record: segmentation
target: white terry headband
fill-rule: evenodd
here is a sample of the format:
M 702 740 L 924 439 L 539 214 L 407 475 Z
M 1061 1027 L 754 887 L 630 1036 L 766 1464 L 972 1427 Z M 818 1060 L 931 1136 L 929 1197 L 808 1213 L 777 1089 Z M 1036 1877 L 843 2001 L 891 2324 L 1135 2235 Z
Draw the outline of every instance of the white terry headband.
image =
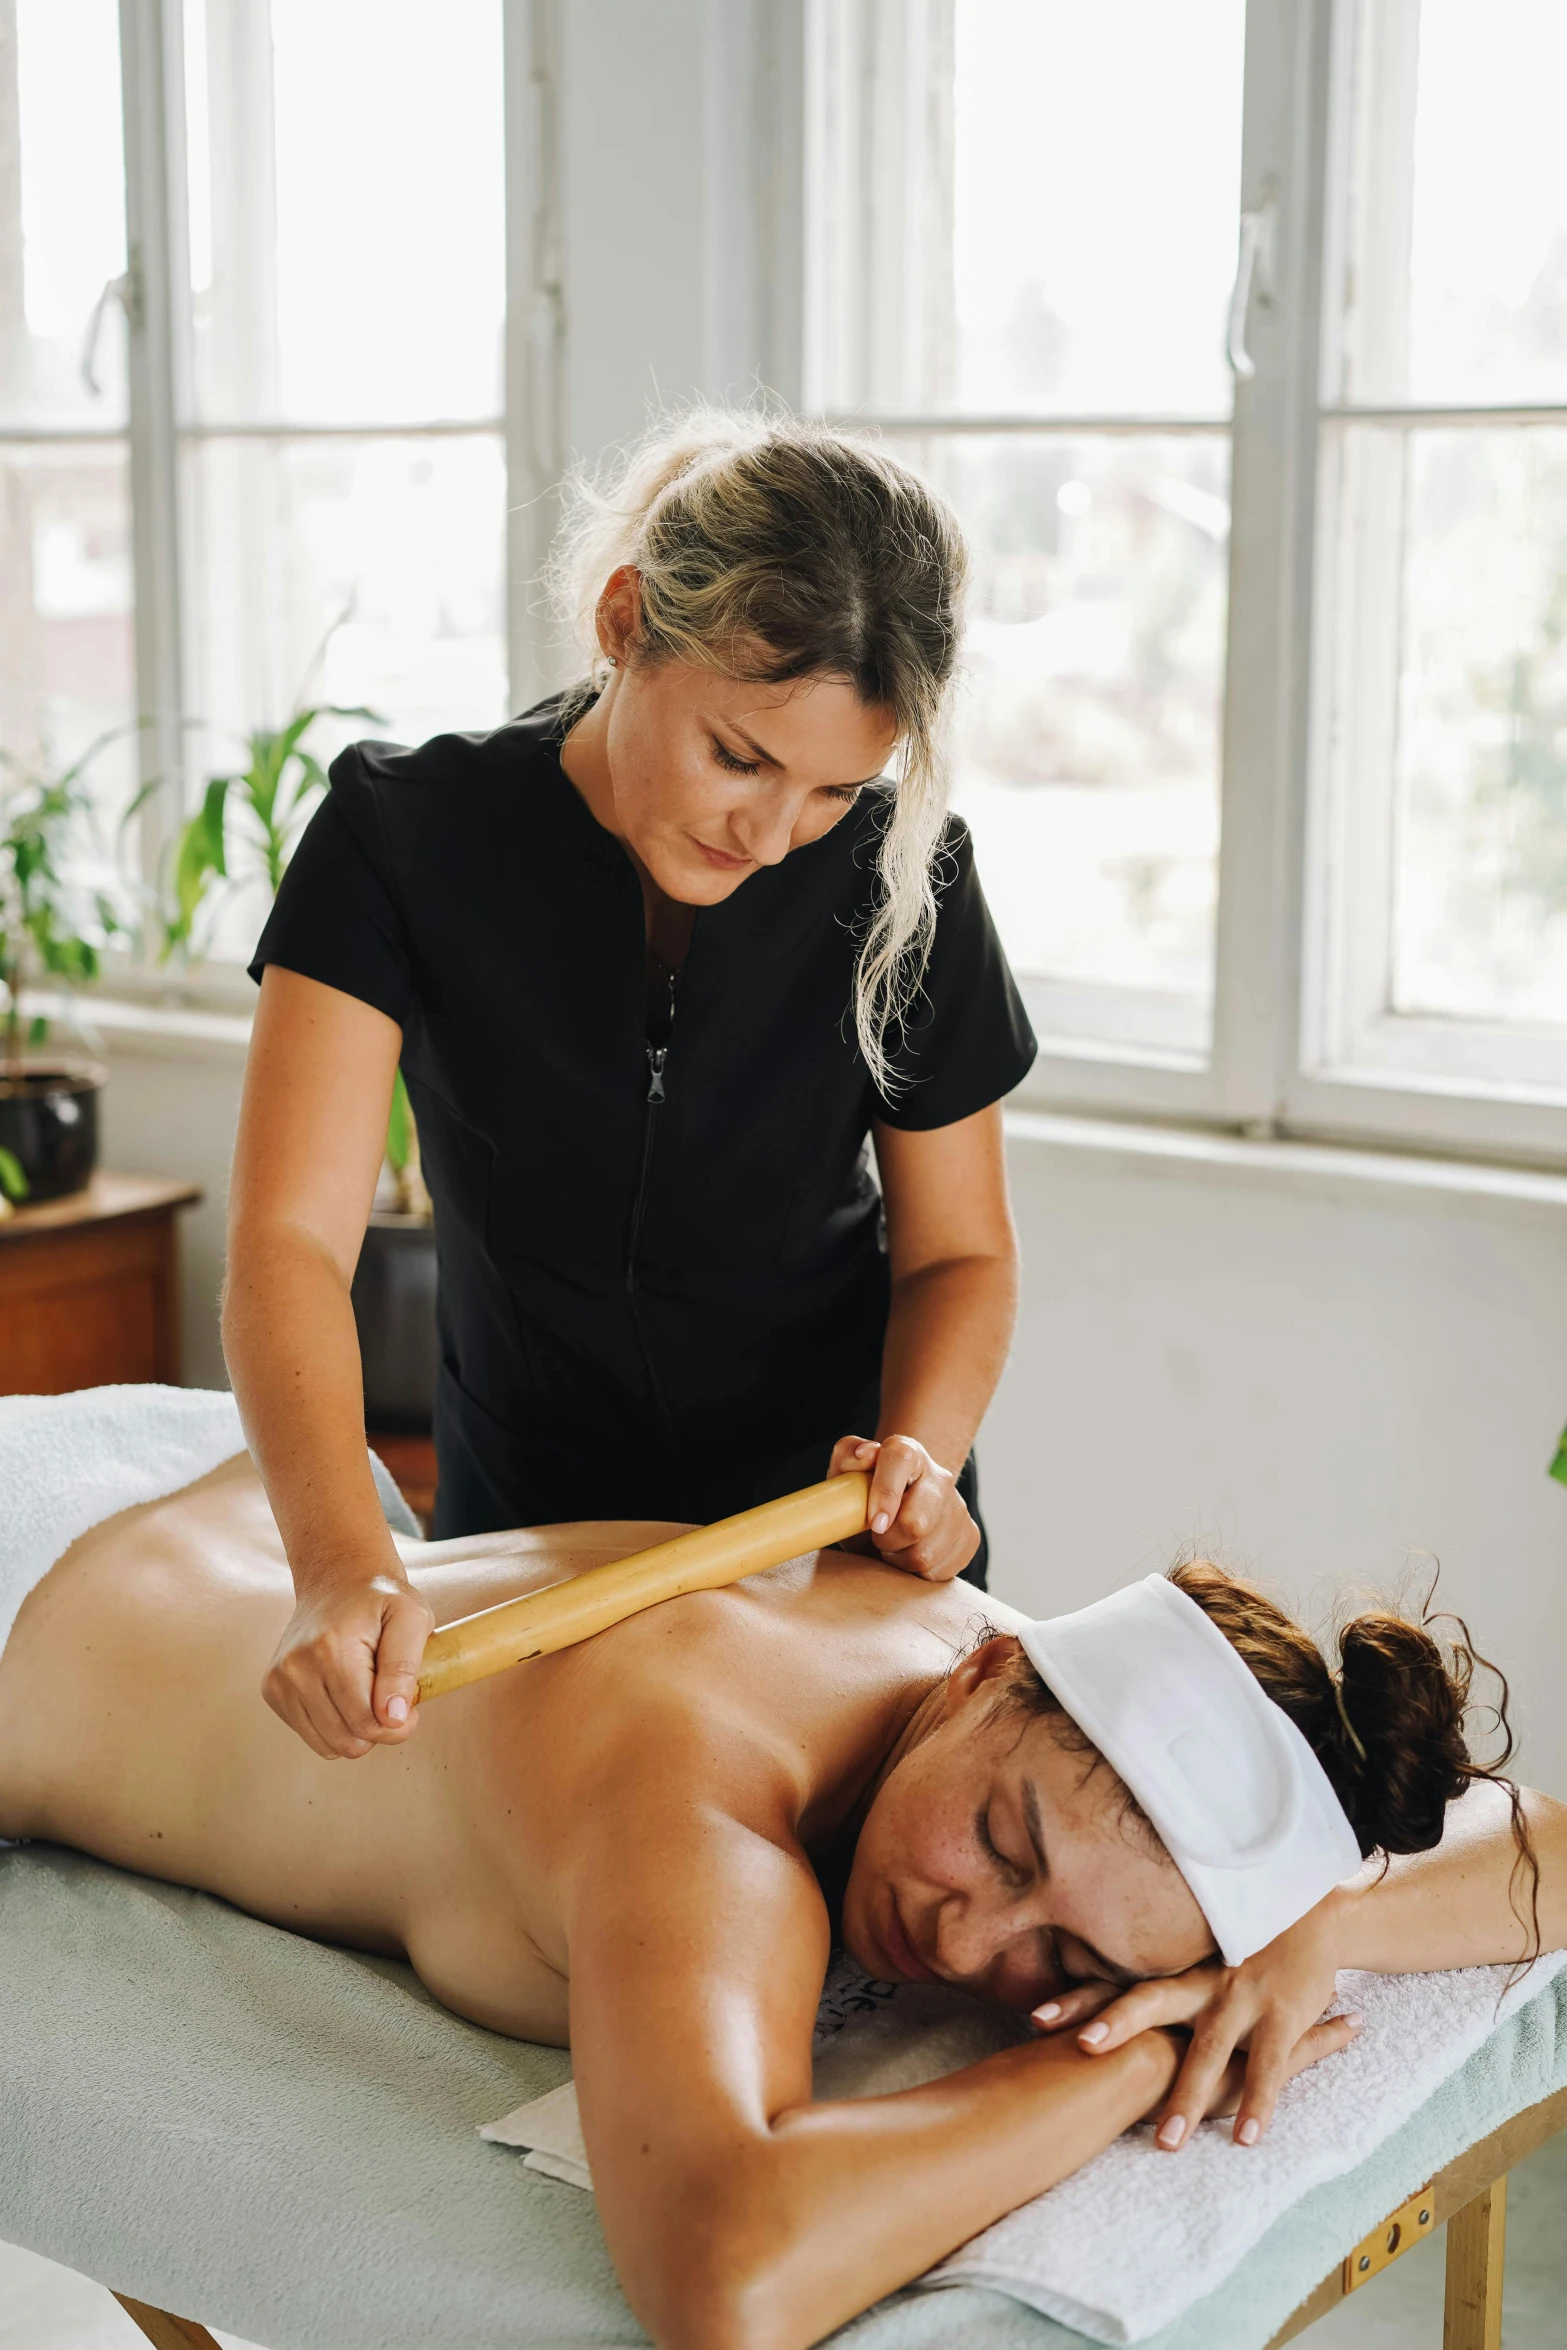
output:
M 1195 1602 L 1164 1576 L 1152 1575 L 1084 1609 L 1020 1628 L 1021 1644 L 1055 1696 L 1139 1802 L 1201 1907 L 1227 1965 L 1238 1965 L 1290 1926 L 1361 1865 L 1360 1845 L 1319 1761 L 1292 1720 L 1269 1698 L 1235 1649 Z

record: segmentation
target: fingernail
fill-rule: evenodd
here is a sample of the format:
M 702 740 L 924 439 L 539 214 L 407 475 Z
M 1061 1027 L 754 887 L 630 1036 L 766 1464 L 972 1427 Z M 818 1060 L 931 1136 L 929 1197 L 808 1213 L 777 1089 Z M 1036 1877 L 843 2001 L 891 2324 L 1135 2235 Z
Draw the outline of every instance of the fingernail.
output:
M 400 1696 L 395 1696 L 387 1702 L 386 1712 L 388 1720 L 395 1723 L 401 1723 L 407 1719 L 409 1709 L 407 1700 Z
M 880 1512 L 872 1519 L 871 1530 L 875 1533 L 885 1532 L 891 1522 L 886 1512 Z
M 1160 2147 L 1173 2151 L 1179 2147 L 1185 2138 L 1187 2125 L 1185 2119 L 1178 2115 L 1172 2115 L 1161 2126 L 1157 2135 L 1157 2142 Z
M 875 1448 L 869 1441 L 863 1441 L 856 1446 L 856 1458 L 868 1458 L 873 1452 Z
M 1363 2014 L 1358 2011 L 1346 2011 L 1341 2019 L 1351 2030 L 1359 2030 L 1364 2022 Z
M 1062 2012 L 1060 2002 L 1050 2001 L 1033 2010 L 1034 2020 L 1041 2022 L 1050 2022 L 1056 2020 Z
M 1087 2046 L 1097 2046 L 1108 2037 L 1109 2026 L 1101 2021 L 1096 2021 L 1083 2029 L 1079 2035 L 1080 2041 Z
M 1261 2125 L 1257 2117 L 1248 2117 L 1239 2127 L 1236 2134 L 1237 2142 L 1244 2146 L 1253 2146 L 1261 2136 Z

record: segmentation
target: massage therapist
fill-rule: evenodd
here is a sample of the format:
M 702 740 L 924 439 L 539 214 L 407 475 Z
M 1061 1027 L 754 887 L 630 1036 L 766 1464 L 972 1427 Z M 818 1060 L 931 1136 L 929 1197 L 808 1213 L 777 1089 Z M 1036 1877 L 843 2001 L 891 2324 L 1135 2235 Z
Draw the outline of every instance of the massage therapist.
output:
M 850 1466 L 874 1466 L 870 1541 L 888 1561 L 932 1579 L 985 1574 L 971 1443 L 1005 1361 L 1016 1307 L 1016 1251 L 1004 1176 L 1000 1105 L 1036 1049 L 982 895 L 966 830 L 947 817 L 943 736 L 958 647 L 965 550 L 953 516 L 926 486 L 876 447 L 811 427 L 704 413 L 644 440 L 610 491 L 581 486 L 557 581 L 594 656 L 592 680 L 486 736 L 440 736 L 417 751 L 364 742 L 343 753 L 285 879 L 252 966 L 260 988 L 233 1174 L 224 1334 L 233 1385 L 293 1572 L 298 1604 L 264 1685 L 272 1707 L 322 1756 L 356 1756 L 409 1735 L 429 1611 L 405 1579 L 367 1469 L 351 1279 L 372 1202 L 398 1062 L 416 1112 L 439 1245 L 438 1537 L 585 1518 L 715 1519 Z

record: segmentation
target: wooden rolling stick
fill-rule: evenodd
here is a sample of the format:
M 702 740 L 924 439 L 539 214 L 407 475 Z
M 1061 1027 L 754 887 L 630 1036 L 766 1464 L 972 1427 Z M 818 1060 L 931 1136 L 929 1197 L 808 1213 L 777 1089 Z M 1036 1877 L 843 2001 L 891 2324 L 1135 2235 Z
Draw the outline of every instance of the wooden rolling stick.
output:
M 578 1643 L 661 1601 L 696 1591 L 721 1587 L 815 1549 L 842 1541 L 865 1529 L 870 1479 L 865 1472 L 849 1472 L 474 1614 L 437 1630 L 427 1644 L 417 1693 L 420 1702 L 535 1657 Z

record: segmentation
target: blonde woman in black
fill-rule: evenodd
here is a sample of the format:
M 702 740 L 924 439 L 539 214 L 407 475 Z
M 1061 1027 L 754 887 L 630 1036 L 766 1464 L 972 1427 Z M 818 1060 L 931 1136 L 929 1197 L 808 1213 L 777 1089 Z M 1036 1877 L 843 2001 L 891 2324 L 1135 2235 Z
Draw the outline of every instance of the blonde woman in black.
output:
M 559 568 L 592 660 L 584 683 L 488 736 L 443 736 L 415 751 L 362 743 L 340 757 L 256 951 L 260 996 L 234 1173 L 225 1336 L 233 1383 L 295 1577 L 299 1605 L 265 1685 L 271 1703 L 321 1755 L 354 1756 L 405 1736 L 429 1613 L 400 1570 L 365 1470 L 357 1345 L 348 1296 L 399 1062 L 417 1114 L 440 1251 L 439 1536 L 594 1516 L 711 1520 L 851 1464 L 874 1467 L 871 1543 L 914 1575 L 985 1579 L 971 1445 L 1007 1353 L 1015 1309 L 1015 1245 L 1003 1171 L 1000 1102 L 1028 1069 L 1035 1045 L 982 896 L 967 831 L 948 816 L 943 734 L 958 659 L 964 547 L 950 512 L 912 473 L 873 446 L 807 426 L 708 415 L 650 438 L 609 491 L 583 490 Z

